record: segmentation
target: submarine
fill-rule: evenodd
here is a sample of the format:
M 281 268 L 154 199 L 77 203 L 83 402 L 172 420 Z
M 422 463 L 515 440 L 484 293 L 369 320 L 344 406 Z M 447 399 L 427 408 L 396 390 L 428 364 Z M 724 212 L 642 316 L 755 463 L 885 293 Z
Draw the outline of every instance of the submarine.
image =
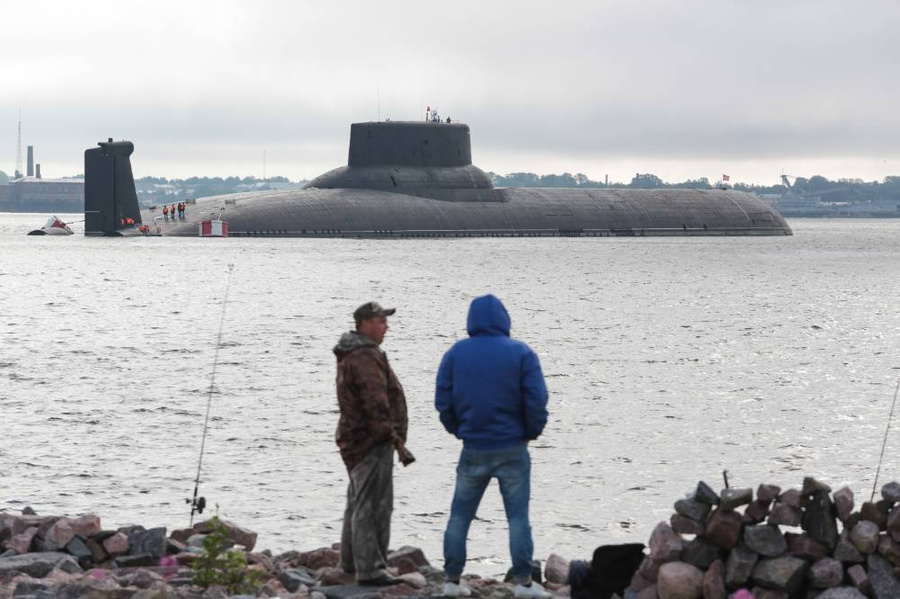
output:
M 185 217 L 160 223 L 158 208 L 137 213 L 136 195 L 127 190 L 133 146 L 130 142 L 107 142 L 85 152 L 86 235 L 128 235 L 127 221 L 157 221 L 162 236 L 199 236 L 202 222 L 216 219 L 227 223 L 227 236 L 358 238 L 707 236 L 793 235 L 790 227 L 776 209 L 753 194 L 730 190 L 665 189 L 661 190 L 537 188 L 495 188 L 487 174 L 472 163 L 470 128 L 466 123 L 381 121 L 351 124 L 348 164 L 320 175 L 299 190 L 261 191 L 202 198 L 189 205 Z M 103 184 L 91 185 L 91 178 L 103 179 Z M 95 166 L 89 169 L 88 152 Z M 106 165 L 107 157 L 117 164 Z

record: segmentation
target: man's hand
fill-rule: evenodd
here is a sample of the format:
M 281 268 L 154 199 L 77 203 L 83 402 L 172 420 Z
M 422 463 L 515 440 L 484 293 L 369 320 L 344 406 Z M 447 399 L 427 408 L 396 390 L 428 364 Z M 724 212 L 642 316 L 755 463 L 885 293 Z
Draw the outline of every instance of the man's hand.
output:
M 403 443 L 398 443 L 397 447 L 396 447 L 399 459 L 402 465 L 405 467 L 413 463 L 416 459 L 414 455 L 407 449 Z

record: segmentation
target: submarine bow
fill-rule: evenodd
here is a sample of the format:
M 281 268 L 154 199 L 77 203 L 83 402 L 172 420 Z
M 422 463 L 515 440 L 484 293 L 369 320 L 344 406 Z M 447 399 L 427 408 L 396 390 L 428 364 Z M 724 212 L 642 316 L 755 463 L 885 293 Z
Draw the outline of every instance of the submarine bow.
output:
M 188 218 L 163 224 L 163 235 L 197 236 L 198 221 L 216 214 L 229 223 L 230 236 L 353 237 L 580 236 L 719 235 L 792 235 L 790 227 L 777 211 L 756 195 L 730 190 L 676 190 L 495 188 L 487 174 L 472 164 L 469 126 L 461 123 L 369 122 L 352 124 L 347 165 L 317 176 L 301 190 L 256 192 L 198 199 L 190 208 Z M 152 210 L 144 219 L 152 219 Z

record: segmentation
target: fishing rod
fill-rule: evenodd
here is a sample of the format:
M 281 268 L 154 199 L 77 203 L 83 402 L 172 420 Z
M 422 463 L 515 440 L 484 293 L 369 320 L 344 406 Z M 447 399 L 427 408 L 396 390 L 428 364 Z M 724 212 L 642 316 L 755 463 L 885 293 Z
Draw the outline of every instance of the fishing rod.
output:
M 874 482 L 870 501 L 874 501 L 878 480 L 883 461 L 889 433 L 897 401 L 898 393 L 900 390 L 900 379 L 898 379 L 887 424 L 879 461 Z
M 213 364 L 208 392 L 205 420 L 200 450 L 193 494 L 193 498 L 184 500 L 191 504 L 190 527 L 192 527 L 195 513 L 202 513 L 206 506 L 206 498 L 198 495 L 201 472 L 211 408 L 211 403 L 215 388 L 215 379 L 217 368 L 227 304 L 234 264 L 228 263 L 228 273 L 222 307 Z

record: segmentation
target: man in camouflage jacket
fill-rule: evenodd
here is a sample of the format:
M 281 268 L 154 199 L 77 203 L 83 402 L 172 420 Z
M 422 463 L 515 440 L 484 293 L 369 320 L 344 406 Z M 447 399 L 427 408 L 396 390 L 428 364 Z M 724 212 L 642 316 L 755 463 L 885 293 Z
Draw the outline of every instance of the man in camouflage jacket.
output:
M 395 449 L 404 467 L 415 460 L 405 447 L 408 426 L 407 409 L 403 390 L 380 346 L 388 329 L 387 318 L 396 310 L 383 308 L 374 301 L 359 307 L 354 314 L 356 330 L 344 333 L 333 350 L 337 358 L 336 384 L 340 415 L 336 436 L 336 441 L 349 475 L 349 481 L 341 544 L 341 566 L 347 572 L 354 572 L 359 584 L 381 586 L 398 582 L 387 573 L 386 564 L 390 533 L 390 520 L 393 508 L 393 456 Z

